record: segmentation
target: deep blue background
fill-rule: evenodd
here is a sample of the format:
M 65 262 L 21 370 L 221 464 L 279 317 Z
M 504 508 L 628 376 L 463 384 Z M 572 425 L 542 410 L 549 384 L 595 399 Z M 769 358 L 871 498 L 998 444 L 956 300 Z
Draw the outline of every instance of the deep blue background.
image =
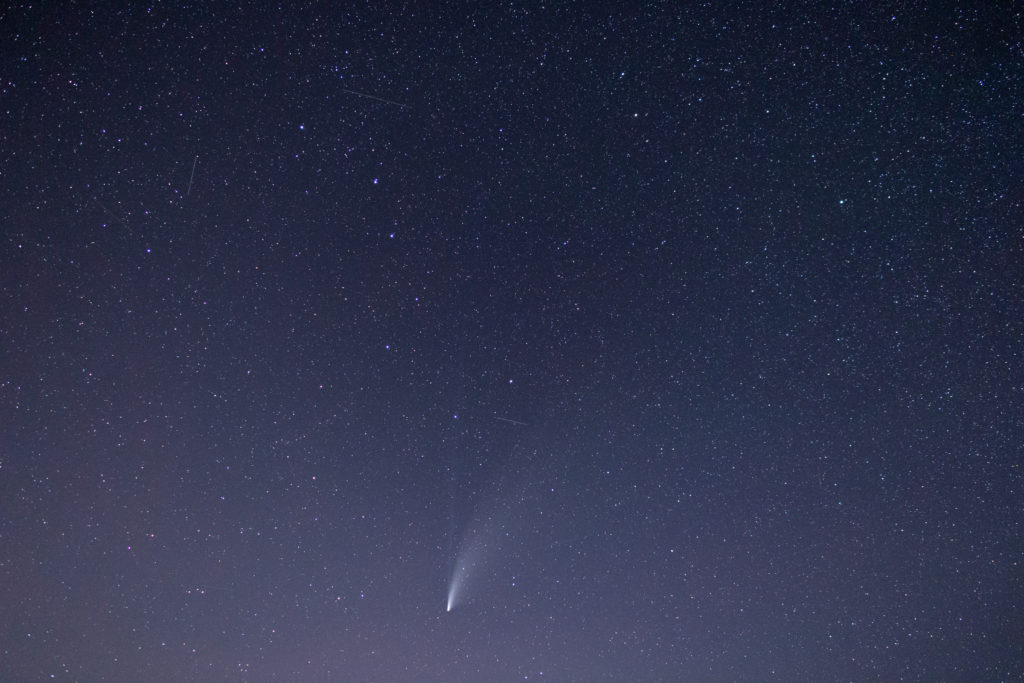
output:
M 9 7 L 0 17 L 0 672 L 4 680 L 498 681 L 515 680 L 1006 680 L 1024 675 L 1024 559 L 1021 446 L 1024 435 L 1023 16 L 1007 4 L 964 9 L 812 2 L 782 10 L 751 3 L 609 5 L 590 3 L 335 3 L 240 9 L 227 4 L 39 4 Z M 480 558 L 459 608 L 444 612 L 457 551 L 472 546 Z

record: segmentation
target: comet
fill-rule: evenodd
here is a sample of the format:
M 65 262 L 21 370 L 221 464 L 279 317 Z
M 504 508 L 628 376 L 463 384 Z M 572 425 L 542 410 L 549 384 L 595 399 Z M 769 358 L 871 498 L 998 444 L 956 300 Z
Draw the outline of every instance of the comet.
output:
M 500 477 L 489 486 L 464 529 L 451 565 L 445 605 L 445 611 L 449 613 L 473 601 L 486 586 L 494 580 L 495 571 L 500 564 L 499 555 L 513 543 L 524 523 L 524 511 L 519 509 L 523 496 L 523 485 L 512 483 L 505 477 Z M 520 426 L 527 426 L 526 423 L 506 417 L 494 415 L 496 419 Z M 516 466 L 522 466 L 522 458 L 515 457 Z M 518 447 L 513 447 L 509 458 L 514 457 Z
M 465 577 L 465 567 L 457 567 L 451 578 L 448 591 L 446 605 L 446 612 L 452 612 L 457 603 L 459 595 L 459 591 Z

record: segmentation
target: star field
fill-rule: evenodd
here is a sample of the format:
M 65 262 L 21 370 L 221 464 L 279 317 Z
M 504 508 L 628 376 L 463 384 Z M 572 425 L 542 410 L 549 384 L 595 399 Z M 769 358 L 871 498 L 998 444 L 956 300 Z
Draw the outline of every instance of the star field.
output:
M 0 635 L 0 679 L 91 681 L 632 681 L 1011 680 L 1024 676 L 1024 236 L 1023 197 L 1024 14 L 1005 2 L 959 8 L 812 2 L 786 8 L 754 3 L 407 3 L 190 6 L 157 4 L 16 4 L 0 18 Z

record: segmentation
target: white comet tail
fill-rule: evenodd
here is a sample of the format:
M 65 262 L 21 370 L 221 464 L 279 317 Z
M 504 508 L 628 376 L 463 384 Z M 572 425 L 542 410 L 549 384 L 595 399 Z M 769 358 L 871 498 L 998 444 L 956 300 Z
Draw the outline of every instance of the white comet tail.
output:
M 458 584 L 457 580 L 453 580 L 449 587 L 446 605 L 446 612 L 451 612 L 455 606 Z

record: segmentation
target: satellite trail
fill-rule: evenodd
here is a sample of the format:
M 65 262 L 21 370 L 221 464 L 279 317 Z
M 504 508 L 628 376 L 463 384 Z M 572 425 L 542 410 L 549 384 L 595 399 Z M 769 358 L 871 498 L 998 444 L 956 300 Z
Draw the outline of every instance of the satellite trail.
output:
M 408 108 L 409 105 L 395 101 L 360 92 L 342 88 L 341 91 L 350 94 L 360 97 L 366 98 L 393 105 L 404 108 Z
M 190 195 L 191 188 L 193 183 L 194 175 L 198 158 L 198 154 L 194 159 L 191 173 L 187 191 L 186 193 L 186 197 Z

